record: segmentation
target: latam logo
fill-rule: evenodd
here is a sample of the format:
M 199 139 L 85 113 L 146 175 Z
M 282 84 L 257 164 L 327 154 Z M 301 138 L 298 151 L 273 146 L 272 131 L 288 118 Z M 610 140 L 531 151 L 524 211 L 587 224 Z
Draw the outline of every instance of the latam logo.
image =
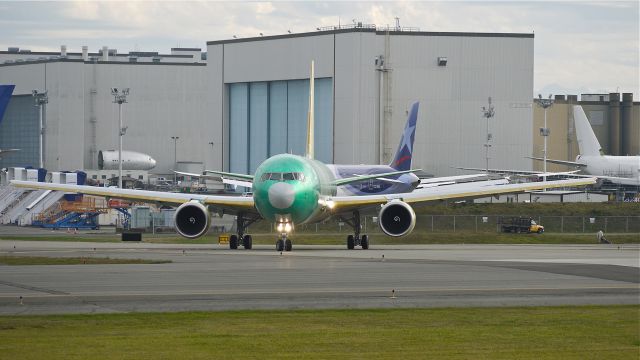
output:
M 397 160 L 394 164 L 394 166 L 397 166 L 405 162 L 406 161 L 411 159 L 411 155 L 405 155 Z

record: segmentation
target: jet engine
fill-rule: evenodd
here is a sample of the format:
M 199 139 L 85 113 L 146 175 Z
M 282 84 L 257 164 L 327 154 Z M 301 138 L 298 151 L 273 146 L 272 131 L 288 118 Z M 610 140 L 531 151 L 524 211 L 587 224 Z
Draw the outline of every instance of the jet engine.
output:
M 412 207 L 403 201 L 397 200 L 393 200 L 384 205 L 380 210 L 378 218 L 379 225 L 382 231 L 389 236 L 398 237 L 406 235 L 410 233 L 414 229 L 416 221 L 416 216 Z
M 192 239 L 198 238 L 203 235 L 208 231 L 210 223 L 210 214 L 208 210 L 204 205 L 197 201 L 194 200 L 180 205 L 174 215 L 174 226 L 176 230 L 181 236 Z

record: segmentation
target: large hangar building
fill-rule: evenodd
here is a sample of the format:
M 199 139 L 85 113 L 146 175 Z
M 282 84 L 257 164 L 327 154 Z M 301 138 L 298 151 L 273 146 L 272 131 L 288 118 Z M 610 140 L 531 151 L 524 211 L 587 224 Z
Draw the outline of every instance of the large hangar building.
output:
M 453 33 L 423 32 L 396 28 L 380 30 L 372 26 L 363 25 L 350 28 L 321 29 L 317 32 L 208 42 L 207 95 L 214 127 L 220 129 L 215 142 L 220 155 L 216 166 L 235 172 L 252 172 L 266 156 L 282 152 L 304 153 L 309 70 L 311 61 L 315 61 L 316 156 L 322 161 L 336 163 L 388 163 L 398 144 L 411 103 L 419 100 L 420 106 L 414 150 L 414 166 L 432 174 L 445 175 L 457 173 L 451 166 L 481 166 L 485 165 L 486 121 L 481 110 L 491 96 L 496 116 L 490 120 L 491 146 L 489 154 L 491 167 L 529 169 L 533 164 L 524 157 L 531 155 L 533 136 L 532 116 L 533 62 L 534 34 L 488 33 Z
M 532 119 L 534 34 L 425 32 L 401 28 L 379 29 L 364 23 L 348 28 L 338 27 L 307 33 L 214 41 L 208 42 L 206 56 L 197 49 L 172 49 L 172 54 L 144 53 L 121 54 L 107 48 L 97 53 L 69 53 L 63 48 L 60 53 L 0 52 L 0 83 L 17 84 L 16 91 L 0 129 L 0 147 L 26 149 L 0 160 L 0 167 L 37 165 L 38 140 L 37 109 L 33 105 L 31 90 L 48 91 L 49 99 L 45 113 L 45 167 L 50 170 L 96 169 L 98 150 L 118 148 L 118 105 L 113 103 L 112 87 L 131 89 L 127 104 L 123 105 L 124 122 L 128 129 L 124 138 L 124 149 L 148 154 L 158 161 L 154 173 L 167 174 L 180 162 L 200 163 L 203 168 L 252 173 L 262 160 L 273 154 L 287 152 L 303 154 L 305 141 L 310 63 L 315 60 L 316 156 L 322 161 L 334 163 L 388 163 L 397 147 L 411 103 L 419 100 L 420 106 L 414 149 L 414 166 L 437 176 L 459 173 L 452 166 L 484 167 L 487 130 L 482 108 L 491 96 L 496 115 L 488 121 L 492 138 L 489 153 L 491 167 L 532 169 L 532 161 L 524 158 L 532 154 L 535 133 Z

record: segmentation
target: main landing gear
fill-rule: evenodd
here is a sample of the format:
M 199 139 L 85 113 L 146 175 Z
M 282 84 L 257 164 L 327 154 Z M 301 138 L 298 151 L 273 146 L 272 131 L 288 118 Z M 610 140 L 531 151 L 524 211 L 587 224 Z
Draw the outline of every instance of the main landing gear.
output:
M 354 230 L 354 234 L 347 235 L 347 249 L 351 250 L 360 245 L 363 250 L 369 249 L 369 236 L 365 234 L 363 235 L 360 234 L 361 228 L 360 214 L 359 211 L 354 211 L 351 218 L 342 218 L 340 219 L 355 229 Z
M 244 213 L 239 213 L 236 217 L 236 226 L 237 234 L 231 235 L 229 239 L 229 248 L 234 250 L 238 248 L 239 245 L 241 245 L 247 250 L 252 248 L 252 236 L 244 233 L 249 226 L 261 218 L 256 217 L 252 218 L 248 218 Z

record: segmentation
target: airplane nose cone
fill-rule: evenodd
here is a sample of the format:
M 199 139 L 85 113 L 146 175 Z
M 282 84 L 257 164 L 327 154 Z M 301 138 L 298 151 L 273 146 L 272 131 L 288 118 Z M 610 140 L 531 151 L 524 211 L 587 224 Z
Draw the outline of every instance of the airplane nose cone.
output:
M 155 167 L 157 163 L 156 160 L 150 157 L 149 159 L 151 164 L 151 168 L 154 168 Z
M 274 184 L 269 188 L 268 192 L 268 196 L 270 204 L 274 207 L 278 209 L 286 209 L 290 207 L 293 203 L 295 199 L 295 192 L 293 186 L 287 183 L 283 182 L 279 182 Z

